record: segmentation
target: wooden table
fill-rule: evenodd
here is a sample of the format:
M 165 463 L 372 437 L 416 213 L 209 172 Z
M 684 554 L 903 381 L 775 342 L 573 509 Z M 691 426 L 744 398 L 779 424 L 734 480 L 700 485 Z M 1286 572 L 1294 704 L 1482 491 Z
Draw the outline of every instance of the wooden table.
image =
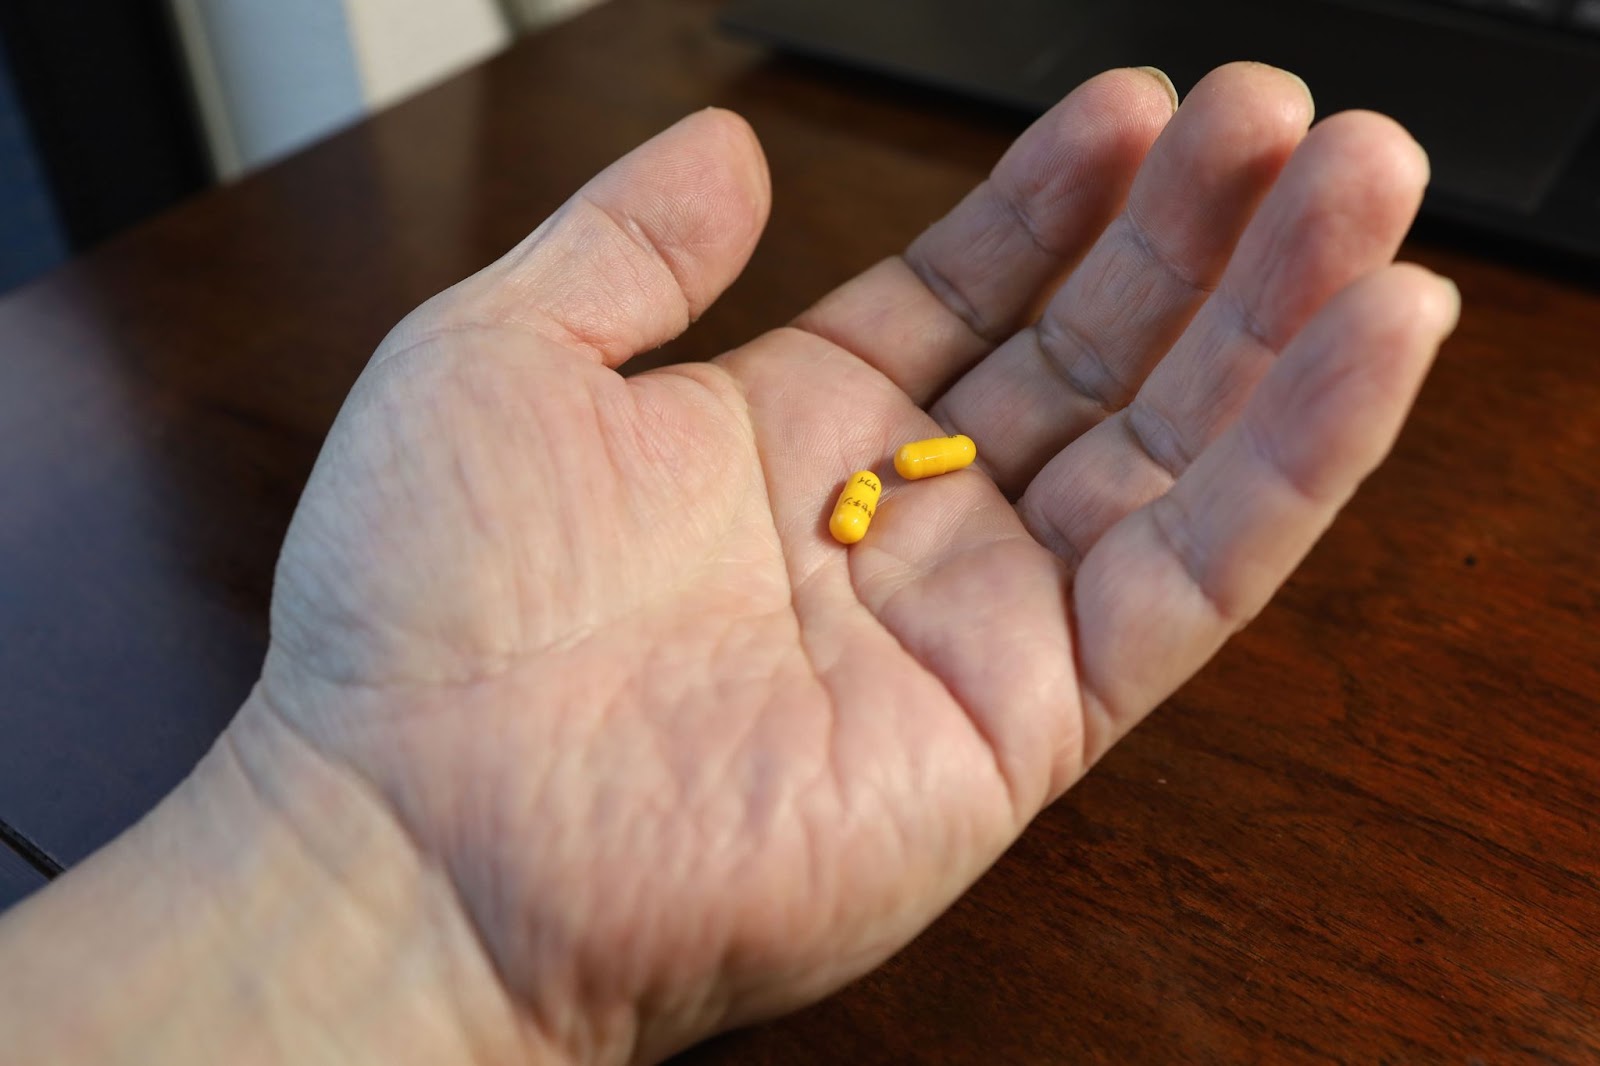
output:
M 1600 1059 L 1600 588 L 1600 301 L 1595 290 L 1439 246 L 1412 244 L 1406 254 L 1460 280 L 1467 311 L 1395 453 L 1266 613 L 1055 808 L 933 929 L 878 973 L 805 1014 L 698 1048 L 687 1060 L 726 1063 L 1156 1061 L 1487 1062 Z M 198 199 L 0 304 L 0 819 L 56 860 L 71 865 L 130 823 L 178 780 L 220 730 L 258 672 L 274 554 L 324 431 L 370 350 L 405 310 L 509 247 L 596 169 L 688 110 L 715 102 L 746 114 L 765 142 L 776 191 L 772 224 L 745 277 L 666 357 L 703 358 L 787 318 L 836 282 L 899 247 L 978 179 L 1020 126 L 1015 118 L 769 55 L 714 33 L 710 0 L 616 0 L 258 177 Z M 26 889 L 31 873 L 0 858 L 0 903 Z

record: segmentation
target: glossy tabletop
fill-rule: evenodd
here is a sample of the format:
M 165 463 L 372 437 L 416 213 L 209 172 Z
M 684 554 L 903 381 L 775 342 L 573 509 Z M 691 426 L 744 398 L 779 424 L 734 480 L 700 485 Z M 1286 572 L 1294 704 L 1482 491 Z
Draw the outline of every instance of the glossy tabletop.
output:
M 946 917 L 883 969 L 808 1012 L 690 1051 L 691 1063 L 1600 1060 L 1600 510 L 1600 290 L 1441 245 L 1410 244 L 1405 255 L 1459 280 L 1467 308 L 1395 452 L 1269 609 L 1035 826 Z M 1022 124 L 1014 117 L 772 55 L 717 34 L 710 0 L 614 0 L 246 182 L 207 194 L 0 303 L 0 821 L 68 866 L 136 819 L 187 772 L 245 695 L 259 667 L 274 554 L 321 439 L 369 351 L 411 306 L 507 249 L 600 166 L 689 110 L 715 103 L 744 113 L 765 143 L 776 192 L 772 223 L 745 276 L 664 358 L 703 358 L 783 321 L 834 284 L 901 246 L 977 181 Z M 33 875 L 0 855 L 0 906 L 27 889 Z

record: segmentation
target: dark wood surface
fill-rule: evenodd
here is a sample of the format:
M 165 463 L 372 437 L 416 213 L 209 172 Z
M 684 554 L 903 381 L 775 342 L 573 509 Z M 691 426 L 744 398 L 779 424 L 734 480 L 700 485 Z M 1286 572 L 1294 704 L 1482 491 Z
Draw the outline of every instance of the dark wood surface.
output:
M 713 1063 L 1158 1061 L 1583 1062 L 1600 1058 L 1600 692 L 1600 297 L 1595 286 L 1557 280 L 1441 245 L 1411 244 L 1406 254 L 1460 281 L 1467 309 L 1396 451 L 1270 609 L 1035 827 L 952 912 L 885 968 L 811 1011 L 691 1051 L 685 1061 Z M 508 248 L 593 171 L 686 111 L 712 103 L 742 111 L 765 141 L 776 189 L 772 224 L 745 277 L 665 358 L 705 357 L 785 319 L 832 285 L 901 245 L 980 177 L 1020 125 L 1006 116 L 768 55 L 713 33 L 709 0 L 614 1 L 252 180 L 195 201 L 0 304 L 0 817 L 69 865 L 131 823 L 187 771 L 249 688 L 263 650 L 271 565 L 299 489 L 345 390 L 384 331 L 414 304 Z

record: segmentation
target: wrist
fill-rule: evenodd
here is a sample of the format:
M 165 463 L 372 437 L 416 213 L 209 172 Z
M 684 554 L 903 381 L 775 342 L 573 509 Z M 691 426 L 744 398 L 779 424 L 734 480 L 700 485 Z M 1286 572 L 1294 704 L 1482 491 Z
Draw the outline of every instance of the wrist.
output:
M 325 761 L 254 697 L 187 781 L 137 826 L 0 922 L 0 1028 L 22 1037 L 7 1049 L 21 1061 L 82 1062 L 394 1063 L 421 1062 L 510 1063 L 557 1061 L 519 1019 L 443 872 L 423 861 L 392 814 L 353 775 Z

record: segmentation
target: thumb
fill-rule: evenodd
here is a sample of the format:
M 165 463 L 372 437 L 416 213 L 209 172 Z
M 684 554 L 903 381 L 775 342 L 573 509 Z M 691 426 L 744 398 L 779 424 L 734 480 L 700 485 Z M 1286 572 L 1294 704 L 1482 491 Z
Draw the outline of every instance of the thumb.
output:
M 742 118 L 725 110 L 707 109 L 684 118 L 603 170 L 506 256 L 445 294 L 435 308 L 454 325 L 524 328 L 612 368 L 679 335 L 742 271 L 765 225 L 771 203 L 767 166 L 755 134 Z

